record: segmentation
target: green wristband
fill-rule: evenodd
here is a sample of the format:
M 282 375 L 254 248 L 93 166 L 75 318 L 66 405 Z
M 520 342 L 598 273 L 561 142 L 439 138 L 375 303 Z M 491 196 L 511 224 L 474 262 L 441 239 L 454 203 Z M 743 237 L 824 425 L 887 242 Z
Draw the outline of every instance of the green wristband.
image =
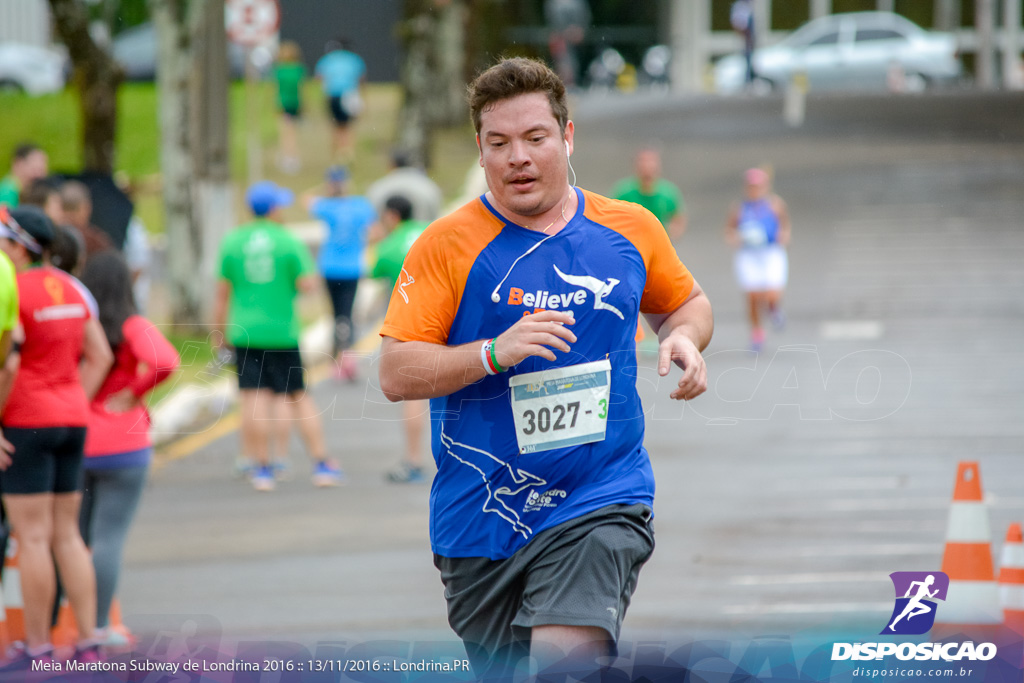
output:
M 489 351 L 491 360 L 495 368 L 499 373 L 506 371 L 507 368 L 502 368 L 497 360 L 495 346 L 496 348 L 496 341 L 492 340 L 489 346 Z

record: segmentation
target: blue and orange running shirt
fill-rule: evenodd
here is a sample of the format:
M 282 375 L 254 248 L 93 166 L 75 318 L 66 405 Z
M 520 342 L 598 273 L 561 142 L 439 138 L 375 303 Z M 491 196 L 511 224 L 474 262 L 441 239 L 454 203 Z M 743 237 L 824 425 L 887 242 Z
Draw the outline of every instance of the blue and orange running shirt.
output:
M 538 532 L 610 504 L 653 503 L 654 481 L 648 455 L 643 445 L 644 415 L 636 389 L 635 337 L 639 313 L 668 314 L 689 298 L 694 282 L 658 220 L 645 208 L 576 189 L 580 207 L 564 229 L 550 236 L 509 223 L 482 196 L 432 224 L 413 245 L 394 290 L 381 334 L 402 341 L 419 341 L 452 346 L 499 336 L 524 315 L 543 310 L 572 310 L 576 323 L 571 327 L 578 340 L 568 353 L 557 352 L 555 362 L 532 356 L 504 373 L 487 377 L 452 394 L 431 400 L 432 448 L 438 471 L 431 490 L 430 532 L 433 552 L 446 557 L 509 558 Z M 509 395 L 509 380 L 512 375 L 606 359 L 611 362 L 611 390 L 605 440 L 535 453 L 519 454 Z

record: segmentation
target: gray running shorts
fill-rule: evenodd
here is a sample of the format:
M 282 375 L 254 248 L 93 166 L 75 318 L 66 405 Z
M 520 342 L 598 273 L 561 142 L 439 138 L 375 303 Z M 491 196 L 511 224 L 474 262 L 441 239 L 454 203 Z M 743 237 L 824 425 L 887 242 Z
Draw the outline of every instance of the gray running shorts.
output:
M 651 509 L 644 504 L 608 506 L 539 533 L 523 548 L 506 560 L 483 558 L 450 558 L 434 555 L 435 565 L 440 571 L 448 606 L 449 624 L 464 642 L 476 675 L 487 678 L 500 678 L 510 673 L 518 661 L 529 654 L 531 627 L 545 625 L 590 626 L 606 630 L 614 647 L 641 568 L 650 557 L 655 546 Z

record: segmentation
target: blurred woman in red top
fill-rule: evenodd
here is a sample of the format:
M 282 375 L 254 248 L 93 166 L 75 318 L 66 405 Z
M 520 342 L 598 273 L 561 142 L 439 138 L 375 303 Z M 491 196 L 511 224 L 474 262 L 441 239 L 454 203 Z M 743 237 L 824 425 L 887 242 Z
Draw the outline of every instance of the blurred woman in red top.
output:
M 11 211 L 12 224 L 0 229 L 0 246 L 15 264 L 20 298 L 19 319 L 23 332 L 19 366 L 9 397 L 1 396 L 3 435 L 7 441 L 0 453 L 0 484 L 5 510 L 18 544 L 26 643 L 2 668 L 6 670 L 30 668 L 32 661 L 51 659 L 49 631 L 56 589 L 55 560 L 81 636 L 74 658 L 94 662 L 99 653 L 94 639 L 96 598 L 94 570 L 78 524 L 81 495 L 79 488 L 90 398 L 97 392 L 114 359 L 101 327 L 89 307 L 87 294 L 81 284 L 65 273 L 44 263 L 45 252 L 55 232 L 49 219 L 38 209 L 25 207 Z
M 123 545 L 143 490 L 152 453 L 149 415 L 142 400 L 146 394 L 173 374 L 179 363 L 179 357 L 175 349 L 151 322 L 137 314 L 133 296 L 131 273 L 123 257 L 115 251 L 103 251 L 89 258 L 81 279 L 96 299 L 102 328 L 115 355 L 115 363 L 90 405 L 89 426 L 85 446 L 85 473 L 81 514 L 82 536 L 91 549 L 97 584 L 97 636 L 108 644 L 122 644 L 123 635 L 108 631 L 109 610 L 115 593 L 121 562 Z

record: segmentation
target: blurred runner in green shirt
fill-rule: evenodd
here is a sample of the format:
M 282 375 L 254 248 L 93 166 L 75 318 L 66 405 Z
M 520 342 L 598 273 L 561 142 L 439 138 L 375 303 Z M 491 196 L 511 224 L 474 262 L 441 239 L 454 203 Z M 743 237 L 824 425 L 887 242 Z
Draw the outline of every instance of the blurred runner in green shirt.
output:
M 295 174 L 301 166 L 297 137 L 297 123 L 302 114 L 301 97 L 301 86 L 306 77 L 306 70 L 298 44 L 292 41 L 285 41 L 280 46 L 278 60 L 273 69 L 273 76 L 277 84 L 280 113 L 279 122 L 279 148 L 278 165 L 284 173 Z
M 306 388 L 299 348 L 300 325 L 294 306 L 298 294 L 314 291 L 320 282 L 307 247 L 279 222 L 280 210 L 293 202 L 293 193 L 268 181 L 250 186 L 246 198 L 255 219 L 228 234 L 221 244 L 214 314 L 214 344 L 229 343 L 235 347 L 242 414 L 241 432 L 244 455 L 253 462 L 251 481 L 257 491 L 271 491 L 276 485 L 268 441 L 273 427 L 274 443 L 282 443 L 290 425 L 287 420 L 275 419 L 285 402 L 288 406 L 314 462 L 313 484 L 317 486 L 334 486 L 340 484 L 343 476 L 337 464 L 327 459 L 322 424 L 314 400 Z
M 639 204 L 653 213 L 666 229 L 673 240 L 681 238 L 685 232 L 687 225 L 684 200 L 677 186 L 661 177 L 661 160 L 659 151 L 652 148 L 643 148 L 635 156 L 635 176 L 619 181 L 615 186 L 611 194 L 613 198 Z
M 0 203 L 12 208 L 18 206 L 21 190 L 37 179 L 45 178 L 48 174 L 48 157 L 45 151 L 33 143 L 21 143 L 15 150 L 13 155 L 10 174 L 0 181 Z
M 415 241 L 428 226 L 429 222 L 412 220 L 413 205 L 405 196 L 395 195 L 386 199 L 380 221 L 381 227 L 386 234 L 376 246 L 377 259 L 371 274 L 373 278 L 387 279 L 391 291 L 400 282 L 405 257 Z M 396 469 L 389 471 L 386 475 L 387 480 L 394 483 L 419 483 L 427 480 L 423 470 L 423 440 L 428 424 L 429 402 L 424 400 L 402 402 L 406 450 L 406 458 Z

